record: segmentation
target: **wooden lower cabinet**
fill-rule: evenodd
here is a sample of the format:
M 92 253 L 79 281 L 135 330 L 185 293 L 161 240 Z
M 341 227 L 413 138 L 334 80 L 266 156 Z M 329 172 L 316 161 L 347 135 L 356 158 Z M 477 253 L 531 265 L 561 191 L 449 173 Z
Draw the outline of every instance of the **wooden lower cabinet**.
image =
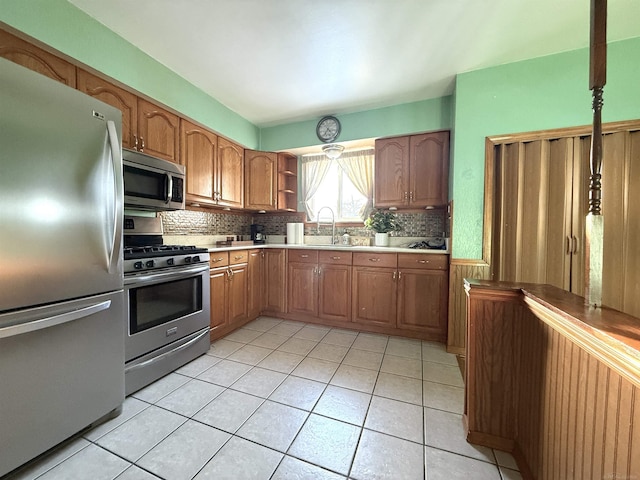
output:
M 210 336 L 212 340 L 220 337 L 248 321 L 248 252 L 224 252 L 210 256 L 210 265 L 216 267 L 210 269 Z M 234 262 L 234 256 L 242 259 Z
M 436 270 L 403 269 L 399 271 L 398 287 L 398 311 L 397 324 L 398 328 L 427 332 L 435 339 L 446 343 L 447 325 L 448 289 L 448 273 Z
M 320 318 L 348 322 L 351 318 L 351 294 L 350 296 L 352 268 L 351 265 L 343 265 L 323 264 L 319 264 L 318 301 L 318 315 Z
M 227 277 L 228 267 L 218 267 L 210 270 L 210 329 L 211 327 L 210 335 L 212 338 L 217 336 L 217 331 L 223 329 L 227 326 L 227 308 L 226 308 L 228 292 L 228 282 Z
M 230 266 L 229 271 L 228 311 L 228 320 L 231 325 L 240 323 L 246 320 L 248 316 L 248 271 L 247 264 Z
M 265 289 L 264 274 L 265 255 L 263 249 L 249 250 L 248 261 L 248 299 L 247 314 L 250 319 L 254 319 L 259 316 L 264 307 L 264 293 Z
M 288 313 L 314 316 L 318 316 L 318 268 L 316 263 L 304 263 L 292 262 L 288 264 Z
M 264 313 L 276 315 L 281 314 L 286 312 L 287 285 L 286 264 L 286 249 L 264 249 L 264 281 L 265 285 L 264 300 Z
M 353 322 L 385 327 L 396 327 L 397 297 L 397 272 L 395 268 L 363 267 L 357 266 L 353 268 L 352 299 L 353 306 L 352 317 Z

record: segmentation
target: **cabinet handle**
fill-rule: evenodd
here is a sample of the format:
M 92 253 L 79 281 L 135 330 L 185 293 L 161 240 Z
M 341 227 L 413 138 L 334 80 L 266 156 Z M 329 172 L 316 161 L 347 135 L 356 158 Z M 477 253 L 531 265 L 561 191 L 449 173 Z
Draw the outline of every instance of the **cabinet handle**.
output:
M 408 192 L 405 191 L 403 196 L 405 201 L 409 200 L 408 199 Z
M 568 236 L 566 236 L 566 254 L 569 255 L 571 254 L 571 238 Z
M 402 272 L 400 270 L 398 273 L 398 280 L 401 280 L 401 276 Z
M 306 254 L 302 254 L 301 253 L 300 258 L 307 258 L 310 256 Z
M 234 273 L 232 269 L 228 269 L 228 276 L 229 280 L 233 280 L 232 279 L 234 275 Z
M 243 255 L 236 255 L 235 257 L 234 255 L 234 260 L 239 260 L 243 259 Z
M 339 256 L 332 256 L 331 259 L 335 260 L 339 260 L 342 258 Z
M 578 240 L 576 236 L 574 236 L 572 237 L 573 241 L 573 246 L 572 253 L 574 254 L 578 253 Z
M 137 134 L 134 134 L 134 149 L 137 150 L 138 150 L 138 145 L 139 143 Z
M 140 137 L 141 145 L 140 152 L 143 152 L 145 147 L 145 141 L 143 136 Z
M 414 192 L 410 192 L 410 200 L 413 201 L 414 201 Z
M 374 262 L 379 262 L 380 260 L 380 258 L 369 258 L 369 261 Z
M 425 260 L 417 260 L 416 262 L 422 264 L 424 264 L 429 263 Z
M 217 258 L 214 258 L 210 260 L 214 263 L 216 263 L 221 261 L 224 259 L 221 257 Z
M 397 274 L 397 273 L 398 272 L 394 271 L 392 277 L 392 278 L 395 282 Z
M 317 275 L 321 275 L 321 269 L 319 266 L 317 269 Z

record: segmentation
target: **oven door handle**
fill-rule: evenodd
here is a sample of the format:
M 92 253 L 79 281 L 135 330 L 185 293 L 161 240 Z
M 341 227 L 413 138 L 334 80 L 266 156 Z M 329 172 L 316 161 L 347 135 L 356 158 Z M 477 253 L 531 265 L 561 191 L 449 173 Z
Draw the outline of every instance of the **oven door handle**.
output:
M 209 270 L 209 264 L 198 265 L 198 266 L 181 269 L 179 271 L 159 272 L 151 274 L 141 275 L 135 275 L 130 277 L 124 276 L 124 285 L 137 285 L 146 283 L 149 284 L 170 281 L 188 278 Z
M 125 366 L 125 374 L 131 371 L 139 369 L 166 358 L 188 348 L 200 340 L 206 335 L 207 337 L 209 334 L 209 328 L 187 342 L 176 347 L 171 350 L 142 362 L 128 366 Z

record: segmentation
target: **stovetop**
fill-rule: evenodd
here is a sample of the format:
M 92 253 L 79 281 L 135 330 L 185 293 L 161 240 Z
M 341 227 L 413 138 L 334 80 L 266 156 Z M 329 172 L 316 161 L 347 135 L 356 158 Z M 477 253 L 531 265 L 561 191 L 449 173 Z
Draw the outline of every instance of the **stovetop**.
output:
M 124 248 L 124 260 L 150 258 L 167 256 L 205 253 L 209 250 L 195 246 L 175 245 L 149 245 L 145 246 L 129 246 Z

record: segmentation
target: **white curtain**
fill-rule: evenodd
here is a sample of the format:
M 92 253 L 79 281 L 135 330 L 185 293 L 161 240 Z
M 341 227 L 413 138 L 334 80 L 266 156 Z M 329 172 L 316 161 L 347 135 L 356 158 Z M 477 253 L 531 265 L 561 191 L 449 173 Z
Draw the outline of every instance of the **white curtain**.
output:
M 331 165 L 331 160 L 327 158 L 323 153 L 319 155 L 311 155 L 302 157 L 301 165 L 302 167 L 302 177 L 304 197 L 304 202 L 307 218 L 313 218 L 313 213 L 311 210 L 309 202 L 318 189 L 325 177 Z
M 337 160 L 339 166 L 348 177 L 360 193 L 367 198 L 366 204 L 362 207 L 358 213 L 363 220 L 366 219 L 373 207 L 373 191 L 374 149 L 370 149 L 343 153 Z

